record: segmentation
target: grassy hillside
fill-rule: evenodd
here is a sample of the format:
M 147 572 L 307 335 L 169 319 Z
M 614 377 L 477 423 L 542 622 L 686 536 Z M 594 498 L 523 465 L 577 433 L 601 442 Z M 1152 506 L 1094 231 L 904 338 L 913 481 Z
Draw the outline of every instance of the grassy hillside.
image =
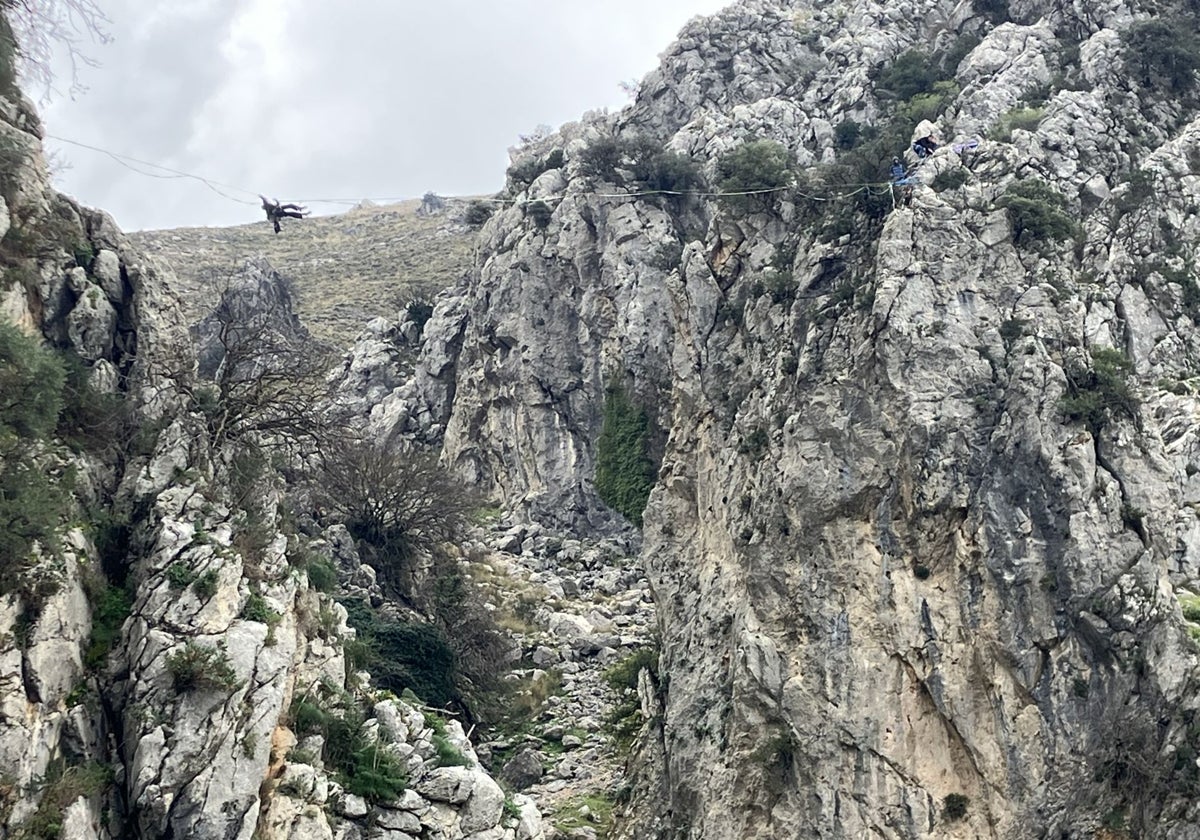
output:
M 470 267 L 473 231 L 454 220 L 462 205 L 453 201 L 445 212 L 435 216 L 418 216 L 419 199 L 392 205 L 359 207 L 341 215 L 283 221 L 283 233 L 275 235 L 267 221 L 226 228 L 183 228 L 132 233 L 129 237 L 148 253 L 168 263 L 176 273 L 190 320 L 197 320 L 215 300 L 215 280 L 237 268 L 247 258 L 263 255 L 279 272 L 294 280 L 299 293 L 299 314 L 315 336 L 341 346 L 349 344 L 369 319 L 379 315 L 393 317 L 399 305 L 414 296 L 430 296 L 458 279 Z

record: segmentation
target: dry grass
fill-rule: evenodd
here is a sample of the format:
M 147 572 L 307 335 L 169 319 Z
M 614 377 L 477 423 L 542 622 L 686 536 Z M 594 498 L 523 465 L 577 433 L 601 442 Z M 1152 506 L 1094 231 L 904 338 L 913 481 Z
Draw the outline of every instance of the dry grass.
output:
M 132 233 L 129 237 L 143 250 L 173 267 L 189 318 L 195 321 L 216 301 L 211 278 L 234 271 L 248 258 L 263 256 L 281 273 L 294 281 L 299 292 L 299 315 L 316 337 L 340 346 L 349 345 L 367 321 L 376 316 L 395 317 L 398 302 L 413 296 L 430 296 L 454 282 L 471 267 L 474 232 L 452 221 L 460 205 L 455 201 L 444 214 L 431 217 L 416 216 L 419 199 L 392 205 L 360 207 L 339 215 L 284 221 L 283 233 L 275 235 L 266 221 L 226 228 L 183 228 Z

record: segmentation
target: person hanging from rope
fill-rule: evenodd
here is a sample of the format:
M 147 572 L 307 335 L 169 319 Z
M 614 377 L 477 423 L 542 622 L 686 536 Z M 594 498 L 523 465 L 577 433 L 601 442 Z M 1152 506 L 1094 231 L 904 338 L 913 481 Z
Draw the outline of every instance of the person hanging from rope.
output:
M 304 218 L 310 211 L 300 205 L 292 203 L 280 204 L 277 199 L 273 201 L 260 194 L 262 201 L 262 206 L 267 216 L 267 219 L 273 223 L 274 231 L 278 235 L 281 231 L 280 220 L 286 217 L 300 219 Z

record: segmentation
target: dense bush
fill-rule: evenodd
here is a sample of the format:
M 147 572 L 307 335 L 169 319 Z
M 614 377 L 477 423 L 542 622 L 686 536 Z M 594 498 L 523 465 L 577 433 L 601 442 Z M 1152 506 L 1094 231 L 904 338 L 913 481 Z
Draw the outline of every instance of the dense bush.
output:
M 1011 14 L 1008 0 L 973 0 L 973 4 L 976 11 L 988 19 L 988 21 L 994 25 L 998 25 L 1011 19 Z
M 617 137 L 601 137 L 579 153 L 579 171 L 585 177 L 607 181 L 619 181 L 618 171 L 624 164 L 628 147 L 627 142 Z
M 62 360 L 8 323 L 0 323 L 0 591 L 20 592 L 35 602 L 49 592 L 28 577 L 34 543 L 53 551 L 55 532 L 69 501 L 70 473 L 51 475 L 36 456 L 40 441 L 46 441 L 53 435 L 63 404 L 63 391 L 66 375 Z
M 544 173 L 551 170 L 561 168 L 564 163 L 564 152 L 560 149 L 555 149 L 545 156 L 531 156 L 515 163 L 508 169 L 507 174 L 518 188 L 523 188 L 529 185 Z
M 667 150 L 657 149 L 635 161 L 632 170 L 638 189 L 645 191 L 688 192 L 702 189 L 705 184 L 699 166 L 693 158 Z
M 422 298 L 415 298 L 405 303 L 404 310 L 406 320 L 413 323 L 417 327 L 419 334 L 423 334 L 424 328 L 432 316 L 434 308 L 432 303 Z
M 63 390 L 66 380 L 65 366 L 60 358 L 7 322 L 0 322 L 0 443 L 6 438 L 18 437 L 44 439 L 51 435 L 54 430 L 63 406 Z
M 182 649 L 168 656 L 167 667 L 177 691 L 182 692 L 212 690 L 229 692 L 238 686 L 238 680 L 227 653 L 221 648 L 207 647 L 194 642 L 188 641 Z
M 474 200 L 469 203 L 463 215 L 463 222 L 468 225 L 474 227 L 480 227 L 489 220 L 495 211 L 495 206 L 491 202 L 480 200 Z
M 876 87 L 897 99 L 907 100 L 920 94 L 932 92 L 935 84 L 941 79 L 940 71 L 930 55 L 918 50 L 910 50 L 898 56 L 893 64 L 879 73 L 876 79 Z
M 369 671 L 375 684 L 399 694 L 407 688 L 431 705 L 457 707 L 466 710 L 466 700 L 461 682 L 463 677 L 458 668 L 458 656 L 446 634 L 439 627 L 429 624 L 400 622 L 385 618 L 360 600 L 342 601 L 348 612 L 350 624 L 358 633 L 358 642 L 352 649 L 352 667 Z
M 770 140 L 754 140 L 745 143 L 722 156 L 717 163 L 718 186 L 721 193 L 728 194 L 721 199 L 732 207 L 743 212 L 766 209 L 773 206 L 777 197 L 777 192 L 792 184 L 794 179 L 794 160 L 792 154 L 780 143 Z
M 1200 68 L 1200 38 L 1197 34 L 1194 20 L 1157 18 L 1132 24 L 1122 33 L 1123 59 L 1128 71 L 1147 87 L 1178 94 L 1189 91 L 1196 85 L 1197 73 Z
M 957 793 L 947 794 L 943 801 L 943 816 L 948 821 L 956 821 L 964 818 L 967 813 L 969 802 L 969 797 Z
M 642 523 L 642 514 L 655 480 L 657 470 L 648 453 L 650 425 L 646 412 L 633 403 L 621 386 L 611 386 L 606 393 L 603 424 L 596 445 L 595 489 L 603 502 L 640 527 Z
M 93 591 L 89 593 L 93 610 L 91 635 L 84 656 L 84 663 L 90 668 L 99 668 L 107 656 L 121 636 L 121 630 L 125 619 L 129 617 L 132 609 L 132 598 L 124 589 L 98 582 Z
M 658 652 L 653 646 L 639 649 L 629 656 L 611 666 L 604 674 L 604 679 L 617 696 L 616 701 L 605 716 L 606 730 L 621 751 L 628 751 L 644 721 L 637 691 L 640 674 L 644 669 L 649 671 L 653 679 L 657 680 Z
M 1066 199 L 1043 180 L 1031 178 L 1014 183 L 1007 188 L 999 203 L 1006 208 L 1013 230 L 1013 243 L 1023 246 L 1068 239 L 1078 235 L 1078 225 L 1067 213 Z
M 863 133 L 862 125 L 853 119 L 845 119 L 835 127 L 834 134 L 835 146 L 841 150 L 851 150 L 858 144 Z
M 553 215 L 553 210 L 547 202 L 543 201 L 535 201 L 525 205 L 525 216 L 539 229 L 545 229 L 549 224 Z
M 1092 364 L 1090 368 L 1079 366 L 1067 369 L 1067 393 L 1060 403 L 1060 408 L 1067 421 L 1082 422 L 1094 435 L 1099 433 L 1110 420 L 1116 417 L 1136 418 L 1138 404 L 1129 387 L 1128 378 L 1134 368 L 1126 356 L 1117 350 L 1101 348 L 1092 351 Z

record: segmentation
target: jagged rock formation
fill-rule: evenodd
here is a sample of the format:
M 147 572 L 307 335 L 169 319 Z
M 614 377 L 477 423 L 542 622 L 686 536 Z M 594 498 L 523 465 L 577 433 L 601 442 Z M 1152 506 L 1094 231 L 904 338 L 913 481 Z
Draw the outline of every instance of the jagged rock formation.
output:
M 1200 226 L 1200 128 L 1193 85 L 1165 86 L 1124 50 L 1138 19 L 1174 12 L 1134 3 L 810 3 L 748 0 L 688 27 L 621 114 L 591 116 L 518 153 L 531 178 L 510 185 L 520 202 L 487 222 L 470 286 L 442 297 L 425 331 L 425 360 L 368 415 L 376 432 L 441 439 L 448 460 L 545 524 L 586 530 L 616 527 L 593 485 L 606 388 L 618 384 L 647 410 L 661 467 L 645 513 L 643 556 L 658 600 L 662 680 L 647 689 L 646 753 L 625 836 L 643 838 L 1196 837 L 1197 653 L 1181 607 L 1198 590 L 1195 499 L 1196 249 Z M 638 188 L 636 160 L 597 166 L 598 149 L 611 138 L 644 140 L 699 160 L 710 187 L 724 180 L 723 155 L 755 138 L 784 146 L 801 166 L 803 185 L 756 202 L 606 197 Z M 910 207 L 886 187 L 886 157 L 875 174 L 843 175 L 860 127 L 887 133 L 901 106 L 882 92 L 886 70 L 910 47 L 938 50 L 947 85 L 902 96 L 908 114 L 930 106 L 943 147 L 917 169 Z M 1022 215 L 1020 189 L 1037 189 L 1041 222 Z M 1035 242 L 1053 218 L 1063 229 Z

